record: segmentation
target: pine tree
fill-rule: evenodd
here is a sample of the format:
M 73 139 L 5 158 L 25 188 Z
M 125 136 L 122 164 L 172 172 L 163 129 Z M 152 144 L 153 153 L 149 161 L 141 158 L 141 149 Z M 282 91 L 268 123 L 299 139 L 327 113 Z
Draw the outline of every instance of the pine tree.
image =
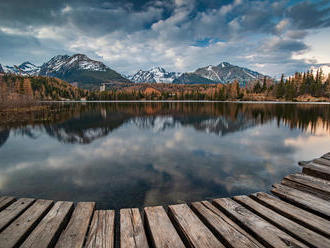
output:
M 285 93 L 284 77 L 284 73 L 283 75 L 282 73 L 280 83 L 277 85 L 276 90 L 276 96 L 277 98 L 281 98 L 284 97 Z
M 267 79 L 265 75 L 263 81 L 262 90 L 260 91 L 265 92 L 267 88 Z

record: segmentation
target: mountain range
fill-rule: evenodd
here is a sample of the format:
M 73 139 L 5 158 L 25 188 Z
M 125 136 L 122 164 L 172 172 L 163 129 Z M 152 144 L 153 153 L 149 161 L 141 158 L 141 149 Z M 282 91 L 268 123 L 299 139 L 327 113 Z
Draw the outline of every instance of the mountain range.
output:
M 52 58 L 47 62 L 39 66 L 27 61 L 19 65 L 8 66 L 0 64 L 0 73 L 9 73 L 18 74 L 24 76 L 46 76 L 55 77 L 70 82 L 78 82 L 80 87 L 93 85 L 98 87 L 100 83 L 163 83 L 186 84 L 216 84 L 220 83 L 224 84 L 232 82 L 236 79 L 242 87 L 247 83 L 256 80 L 263 79 L 264 75 L 255 71 L 246 68 L 233 65 L 227 62 L 222 62 L 217 65 L 209 65 L 205 67 L 199 68 L 192 72 L 169 72 L 161 67 L 154 67 L 149 70 L 140 70 L 132 76 L 124 76 L 99 61 L 93 60 L 82 54 L 76 54 L 71 56 L 67 55 L 58 55 Z M 314 72 L 321 67 L 326 76 L 330 71 L 330 64 L 313 65 L 311 68 Z
M 20 65 L 8 66 L 2 66 L 4 72 L 7 73 L 19 74 L 23 76 L 47 76 L 59 78 L 66 81 L 71 82 L 78 82 L 82 84 L 91 84 L 109 82 L 109 83 L 118 82 L 130 82 L 130 81 L 117 72 L 111 69 L 105 65 L 101 62 L 90 59 L 86 55 L 82 54 L 76 54 L 72 56 L 64 55 L 59 55 L 52 58 L 47 62 L 41 65 L 42 66 L 37 66 L 29 62 L 25 62 Z
M 132 82 L 139 83 L 165 83 L 188 84 L 206 84 L 229 83 L 235 80 L 239 81 L 239 83 L 244 85 L 246 83 L 254 80 L 261 79 L 265 76 L 255 71 L 249 70 L 249 69 L 233 65 L 227 62 L 221 62 L 219 65 L 215 66 L 210 65 L 205 67 L 199 68 L 193 72 L 177 73 L 179 72 L 168 72 L 164 69 L 160 67 L 154 67 L 147 71 L 140 70 L 135 74 L 129 78 Z

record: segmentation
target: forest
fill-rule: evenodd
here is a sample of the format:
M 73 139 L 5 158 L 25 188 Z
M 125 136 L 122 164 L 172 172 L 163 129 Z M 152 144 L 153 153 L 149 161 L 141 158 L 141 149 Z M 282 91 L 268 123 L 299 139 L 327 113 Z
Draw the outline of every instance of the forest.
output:
M 37 76 L 38 77 L 27 77 L 11 74 L 5 74 L 0 77 L 0 106 L 20 104 L 31 104 L 31 102 L 53 100 L 102 100 L 217 100 L 222 101 L 226 100 L 241 101 L 269 100 L 276 101 L 329 101 L 330 97 L 330 75 L 324 75 L 322 71 L 318 70 L 317 72 L 308 71 L 304 73 L 295 73 L 293 76 L 285 78 L 284 74 L 279 81 L 266 77 L 262 80 L 251 82 L 243 86 L 236 81 L 228 84 L 150 84 L 144 83 L 119 85 L 101 92 L 81 89 L 57 78 Z

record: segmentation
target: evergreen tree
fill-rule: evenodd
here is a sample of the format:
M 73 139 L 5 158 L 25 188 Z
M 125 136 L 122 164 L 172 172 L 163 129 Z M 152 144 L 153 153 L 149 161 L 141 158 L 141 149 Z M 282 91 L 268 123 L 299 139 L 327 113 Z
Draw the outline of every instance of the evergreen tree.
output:
M 276 96 L 277 98 L 281 98 L 284 97 L 285 93 L 284 77 L 284 74 L 282 74 L 280 82 L 277 86 L 276 89 Z
M 265 92 L 267 88 L 267 79 L 265 75 L 263 81 L 262 90 L 260 91 Z

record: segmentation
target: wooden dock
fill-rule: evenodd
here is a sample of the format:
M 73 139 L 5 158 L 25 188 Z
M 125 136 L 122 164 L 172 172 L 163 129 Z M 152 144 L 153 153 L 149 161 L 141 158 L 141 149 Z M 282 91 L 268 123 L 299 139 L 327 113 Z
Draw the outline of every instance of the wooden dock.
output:
M 63 248 L 76 247 L 101 248 L 120 247 L 124 248 L 153 247 L 159 248 L 204 247 L 229 247 L 233 248 L 250 247 L 318 247 L 323 248 L 330 247 L 330 152 L 319 158 L 304 164 L 301 174 L 287 175 L 279 184 L 275 184 L 272 190 L 273 195 L 261 192 L 246 196 L 236 196 L 232 198 L 223 198 L 186 204 L 172 205 L 167 208 L 160 206 L 143 208 L 143 212 L 136 208 L 130 209 L 121 209 L 118 213 L 112 210 L 95 210 L 95 202 L 80 202 L 75 205 L 71 202 L 45 200 L 26 198 L 16 199 L 12 197 L 0 197 L 0 248 L 22 247 L 27 248 L 43 248 L 50 247 Z

